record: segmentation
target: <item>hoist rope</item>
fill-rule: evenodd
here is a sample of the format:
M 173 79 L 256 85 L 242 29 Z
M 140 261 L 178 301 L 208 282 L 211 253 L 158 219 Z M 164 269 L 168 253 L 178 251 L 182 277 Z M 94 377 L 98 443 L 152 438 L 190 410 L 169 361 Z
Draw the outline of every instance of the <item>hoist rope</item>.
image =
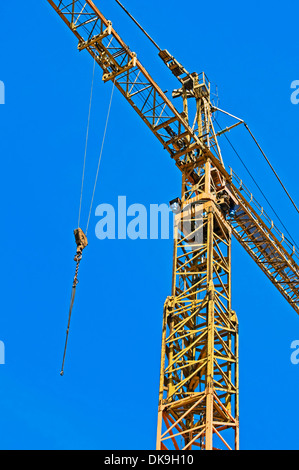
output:
M 277 213 L 272 205 L 269 200 L 249 169 L 232 143 L 226 134 L 227 133 L 223 133 L 224 136 L 234 152 L 244 167 L 256 186 L 275 215 L 289 237 L 289 241 L 295 245 L 296 247 L 299 252 L 299 248 L 297 244 L 285 225 Z M 217 120 L 215 120 L 216 123 L 220 130 L 222 130 L 222 129 Z
M 91 201 L 88 218 L 85 234 L 87 235 L 90 222 L 91 215 L 94 199 L 96 189 L 98 180 L 100 166 L 102 158 L 105 141 L 106 137 L 109 120 L 111 109 L 114 91 L 115 86 L 114 82 L 113 84 L 108 111 L 107 116 L 104 132 L 101 148 L 98 164 L 97 169 L 94 186 Z
M 79 208 L 78 223 L 78 228 L 80 227 L 80 223 L 82 206 L 83 195 L 84 183 L 85 175 L 86 163 L 87 151 L 89 135 L 90 121 L 92 104 L 93 92 L 94 84 L 95 68 L 96 60 L 94 59 L 93 71 L 91 88 L 90 99 L 89 108 L 88 119 L 86 136 L 85 149 L 84 156 L 83 169 L 82 176 L 81 191 Z
M 245 121 L 221 109 L 214 107 L 214 109 L 223 113 L 237 120 L 241 123 L 243 123 L 246 129 L 255 143 L 261 153 L 272 171 L 289 199 L 297 212 L 299 213 L 299 210 L 294 200 L 286 188 L 281 179 L 268 158 L 262 149 L 260 145 Z M 229 141 L 229 140 L 226 135 L 227 140 Z M 218 123 L 217 123 L 219 127 L 220 127 Z
M 299 210 L 296 204 L 288 191 L 277 173 L 271 163 L 267 157 L 259 144 L 251 131 L 246 123 L 244 121 L 244 125 L 262 154 L 264 158 L 268 164 L 274 174 L 285 192 L 292 204 L 298 213 L 299 213 Z
M 67 347 L 69 335 L 70 325 L 72 313 L 75 298 L 77 283 L 78 285 L 78 275 L 79 267 L 82 257 L 82 253 L 76 256 L 76 269 L 74 278 L 73 282 L 71 298 L 69 312 L 68 323 L 67 327 L 65 345 L 62 364 L 60 375 L 63 376 L 64 374 L 64 368 L 66 356 Z
M 88 142 L 90 122 L 92 102 L 94 84 L 95 66 L 95 60 L 94 62 L 93 73 L 90 98 L 87 128 L 86 136 L 84 157 L 82 177 L 79 211 L 78 222 L 78 229 L 74 230 L 77 247 L 77 253 L 75 257 L 76 265 L 76 269 L 72 289 L 71 299 L 70 303 L 68 321 L 64 351 L 61 371 L 60 375 L 63 376 L 69 335 L 72 312 L 74 304 L 76 289 L 78 282 L 78 274 L 80 263 L 82 259 L 82 253 L 84 249 L 88 244 L 87 238 L 87 234 L 90 221 L 93 203 L 97 185 L 100 166 L 102 158 L 103 152 L 107 131 L 111 109 L 114 90 L 115 85 L 113 84 L 109 106 L 106 121 L 99 159 L 97 169 L 93 191 L 85 234 L 80 228 L 80 223 L 82 207 L 83 194 L 85 174 Z
M 133 21 L 140 29 L 145 35 L 153 44 L 160 52 L 162 51 L 160 47 L 158 45 L 153 39 L 145 30 L 140 24 L 129 12 L 119 0 L 115 0 L 118 4 L 124 11 Z

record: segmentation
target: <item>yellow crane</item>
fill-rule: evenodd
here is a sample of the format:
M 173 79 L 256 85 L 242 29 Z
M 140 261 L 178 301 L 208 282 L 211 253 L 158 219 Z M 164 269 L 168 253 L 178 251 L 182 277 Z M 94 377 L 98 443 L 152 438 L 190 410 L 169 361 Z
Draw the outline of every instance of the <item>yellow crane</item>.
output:
M 246 123 L 236 117 L 232 126 L 217 133 L 214 127 L 213 115 L 217 109 L 211 102 L 211 85 L 205 74 L 189 73 L 167 50 L 163 50 L 150 38 L 159 51 L 159 56 L 178 80 L 180 87 L 173 92 L 173 98 L 183 99 L 183 112 L 179 111 L 162 90 L 113 28 L 111 24 L 91 0 L 47 0 L 77 38 L 79 51 L 86 50 L 103 70 L 103 82 L 112 82 L 160 142 L 182 174 L 181 197 L 172 202 L 176 215 L 176 235 L 174 244 L 172 290 L 164 305 L 157 439 L 156 449 L 160 450 L 223 449 L 239 449 L 238 318 L 231 305 L 231 241 L 233 235 L 294 309 L 299 313 L 299 278 L 298 253 L 293 245 L 276 226 L 233 170 L 226 170 L 218 140 L 218 135 L 243 124 L 253 137 Z M 82 255 L 82 243 L 78 249 Z M 190 99 L 195 105 L 192 109 Z

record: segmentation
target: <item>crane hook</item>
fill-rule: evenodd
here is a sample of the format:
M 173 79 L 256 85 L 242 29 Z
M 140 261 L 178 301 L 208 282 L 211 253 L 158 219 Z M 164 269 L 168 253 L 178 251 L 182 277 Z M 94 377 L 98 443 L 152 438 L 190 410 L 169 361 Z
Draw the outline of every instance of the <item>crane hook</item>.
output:
M 68 324 L 66 334 L 66 338 L 63 359 L 62 366 L 60 374 L 62 377 L 64 374 L 64 367 L 66 355 L 67 346 L 69 334 L 70 326 L 72 311 L 75 297 L 76 289 L 78 282 L 78 273 L 83 251 L 88 245 L 88 241 L 86 236 L 82 229 L 78 228 L 78 229 L 74 230 L 75 239 L 77 246 L 77 250 L 74 259 L 76 263 L 76 267 L 75 274 L 73 282 L 71 299 L 69 313 Z

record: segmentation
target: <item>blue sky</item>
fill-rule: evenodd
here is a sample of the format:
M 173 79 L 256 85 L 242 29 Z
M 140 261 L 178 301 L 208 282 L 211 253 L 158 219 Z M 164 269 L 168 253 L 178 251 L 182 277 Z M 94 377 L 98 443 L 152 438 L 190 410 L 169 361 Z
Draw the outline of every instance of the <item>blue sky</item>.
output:
M 63 350 L 74 263 L 73 231 L 77 223 L 88 107 L 93 64 L 88 54 L 77 52 L 75 39 L 47 2 L 15 0 L 13 8 L 6 1 L 0 4 L 1 29 L 0 80 L 5 83 L 6 104 L 0 106 L 2 173 L 1 195 L 2 205 L 1 302 L 0 337 L 6 348 L 6 364 L 0 367 L 0 449 L 153 449 L 155 445 L 163 302 L 170 291 L 172 261 L 172 242 L 165 240 L 97 240 L 94 230 L 97 220 L 93 211 L 87 248 L 80 270 L 80 279 L 72 322 L 65 377 L 59 375 Z M 299 108 L 291 103 L 291 83 L 299 77 L 296 2 L 287 0 L 282 6 L 269 1 L 246 4 L 234 1 L 195 2 L 185 10 L 178 0 L 142 2 L 126 0 L 125 4 L 162 47 L 166 48 L 192 72 L 205 70 L 210 80 L 218 86 L 221 107 L 246 120 L 294 197 L 298 202 Z M 291 342 L 299 339 L 299 318 L 235 240 L 233 246 L 233 304 L 240 321 L 240 396 L 241 448 L 246 449 L 297 449 L 299 366 L 291 365 Z M 129 204 L 167 203 L 180 193 L 180 174 L 154 137 L 122 97 L 115 92 L 94 207 L 101 203 L 115 204 L 118 196 L 126 196 Z M 230 138 L 290 231 L 297 240 L 298 216 L 244 131 L 237 130 Z M 112 0 L 95 0 L 98 6 L 157 81 L 167 88 L 167 74 L 154 49 Z M 98 69 L 95 82 L 82 217 L 86 221 L 111 91 L 111 84 L 103 85 Z M 224 158 L 244 180 L 260 202 L 264 202 L 244 169 L 222 140 Z

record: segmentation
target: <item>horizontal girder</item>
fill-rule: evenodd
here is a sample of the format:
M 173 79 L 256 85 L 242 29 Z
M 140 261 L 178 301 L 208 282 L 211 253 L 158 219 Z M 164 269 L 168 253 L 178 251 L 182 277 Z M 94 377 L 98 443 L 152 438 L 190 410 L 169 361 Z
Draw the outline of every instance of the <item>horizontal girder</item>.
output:
M 231 191 L 239 206 L 236 217 L 229 220 L 236 238 L 295 310 L 299 313 L 299 295 L 298 282 L 299 278 L 298 255 L 294 249 L 260 208 L 254 207 L 252 196 L 245 191 L 243 186 L 237 178 L 233 178 L 226 172 L 222 163 L 212 151 L 212 147 L 207 147 L 197 134 L 195 129 L 190 127 L 184 114 L 178 111 L 152 78 L 112 27 L 112 23 L 105 18 L 92 1 L 74 0 L 47 0 L 79 40 L 78 50 L 86 49 L 94 58 L 103 70 L 103 78 L 105 82 L 111 80 L 174 159 L 178 167 L 182 172 L 186 171 L 186 155 L 195 155 L 200 153 L 200 158 L 210 158 L 218 169 L 222 176 L 224 184 L 229 183 Z M 195 169 L 189 173 L 190 182 L 197 184 L 199 175 L 196 173 L 197 161 L 190 163 Z

